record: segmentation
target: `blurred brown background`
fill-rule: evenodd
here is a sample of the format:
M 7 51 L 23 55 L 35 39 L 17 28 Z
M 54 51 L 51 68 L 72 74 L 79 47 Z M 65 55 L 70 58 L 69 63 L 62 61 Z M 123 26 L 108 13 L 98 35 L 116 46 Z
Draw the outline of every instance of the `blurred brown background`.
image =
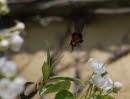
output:
M 60 44 L 61 40 L 62 42 L 62 37 L 65 35 L 67 23 L 66 22 L 62 23 L 52 23 L 45 27 L 43 27 L 38 23 L 31 21 L 29 21 L 25 22 L 26 26 L 26 31 L 25 41 L 21 51 L 19 54 L 15 54 L 12 56 L 12 60 L 13 60 L 17 63 L 19 75 L 23 77 L 28 81 L 38 81 L 40 78 L 42 74 L 41 73 L 41 67 L 43 63 L 44 60 L 46 60 L 46 54 L 45 45 L 44 41 L 46 40 L 50 43 L 52 53 L 57 51 L 62 50 L 59 54 L 59 55 L 63 54 L 64 56 L 60 63 L 54 70 L 56 75 L 68 76 L 75 77 L 75 66 L 77 66 L 79 71 L 80 78 L 84 81 L 88 79 L 92 72 L 88 70 L 87 65 L 87 60 L 91 57 L 95 59 L 96 60 L 101 60 L 105 62 L 107 62 L 110 58 L 115 52 L 119 52 L 123 50 L 129 49 L 130 37 L 130 19 L 129 15 L 113 15 L 109 16 L 101 16 L 96 20 L 84 28 L 83 35 L 84 41 L 79 49 L 72 52 L 70 47 L 68 47 L 69 45 L 69 36 L 64 44 Z M 117 95 L 115 94 L 116 99 L 130 99 L 130 74 L 129 70 L 130 66 L 130 55 L 129 53 L 124 56 L 120 58 L 115 61 L 108 63 L 107 67 L 109 72 L 108 76 L 112 78 L 114 81 L 118 81 L 122 83 L 123 83 L 123 88 Z M 44 99 L 52 99 L 53 95 L 46 95 L 48 96 Z M 38 99 L 40 98 L 37 94 L 33 99 Z M 78 62 L 77 63 L 76 58 L 78 58 Z M 71 90 L 72 91 L 73 91 L 74 87 L 73 89 L 74 85 Z M 63 69 L 63 68 L 67 66 L 67 68 Z

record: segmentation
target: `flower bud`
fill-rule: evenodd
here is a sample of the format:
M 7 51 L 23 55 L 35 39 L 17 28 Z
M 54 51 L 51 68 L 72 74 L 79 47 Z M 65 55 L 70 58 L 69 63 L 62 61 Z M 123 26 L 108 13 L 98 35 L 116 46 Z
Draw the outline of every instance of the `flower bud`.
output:
M 18 22 L 16 25 L 16 29 L 20 30 L 24 30 L 25 28 L 25 24 L 21 22 Z
M 14 90 L 16 94 L 17 93 L 18 94 L 22 92 L 24 89 L 25 80 L 23 78 L 19 77 L 17 78 L 13 81 L 13 85 L 12 88 L 17 89 L 15 88 L 19 88 L 19 90 Z
M 114 85 L 119 91 L 121 89 L 123 85 L 121 83 L 117 82 L 115 82 Z
M 20 49 L 24 41 L 22 37 L 18 34 L 14 34 L 11 39 L 11 50 L 16 51 L 14 52 L 18 52 Z
M 5 62 L 5 63 L 2 69 L 1 68 L 2 72 L 3 73 L 8 77 L 14 76 L 16 72 L 16 64 L 15 63 L 11 61 L 9 61 Z
M 5 39 L 1 41 L 0 44 L 0 50 L 4 51 L 4 50 L 8 49 L 9 45 L 9 41 Z

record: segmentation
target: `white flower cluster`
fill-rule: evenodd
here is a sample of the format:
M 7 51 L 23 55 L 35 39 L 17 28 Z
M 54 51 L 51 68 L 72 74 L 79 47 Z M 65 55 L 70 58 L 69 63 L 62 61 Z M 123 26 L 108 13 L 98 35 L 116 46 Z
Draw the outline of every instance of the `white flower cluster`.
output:
M 24 89 L 25 80 L 22 78 L 16 78 L 16 79 L 12 81 L 8 79 L 4 78 L 5 79 L 1 79 L 0 82 L 0 98 L 5 99 L 15 99 Z
M 88 60 L 88 64 L 89 68 L 91 68 L 94 72 L 94 74 L 92 76 L 92 82 L 98 87 L 104 90 L 102 91 L 105 93 L 112 91 L 113 89 L 117 89 L 115 90 L 118 91 L 122 88 L 122 84 L 118 82 L 114 82 L 109 78 L 102 75 L 106 73 L 107 73 L 106 67 L 105 66 L 103 62 L 99 61 L 94 62 L 92 58 Z
M 1 57 L 0 60 L 0 74 L 1 74 L 7 77 L 11 77 L 15 75 L 16 71 L 16 64 L 14 62 L 7 60 L 8 59 L 4 56 L 5 57 Z
M 12 61 L 8 60 L 7 57 L 3 56 L 4 57 L 0 57 L 0 99 L 2 98 L 3 99 L 16 99 L 16 98 L 24 89 L 25 80 L 24 79 L 19 77 L 15 77 L 16 75 L 16 64 Z M 20 32 L 25 29 L 25 27 L 24 23 L 20 22 L 16 22 L 18 23 L 13 27 L 6 29 L 0 31 L 0 51 L 7 51 L 7 49 L 11 49 L 13 51 L 18 52 L 20 49 L 24 41 L 24 39 L 20 36 Z M 0 0 L 0 2 L 5 2 L 4 0 Z M 12 79 L 13 77 L 13 81 Z
M 5 0 L 0 0 L 0 14 L 2 14 L 3 15 L 8 13 L 9 11 L 9 9 L 7 5 L 7 1 Z
M 0 50 L 2 51 L 6 51 L 4 50 L 10 49 L 15 52 L 18 52 L 20 49 L 24 41 L 24 40 L 20 35 L 21 30 L 24 30 L 25 26 L 22 22 L 17 22 L 16 26 L 12 28 L 8 29 L 10 30 L 6 30 L 2 32 L 1 33 L 1 38 L 2 40 L 0 42 Z
M 9 78 L 14 76 L 16 73 L 16 64 L 13 62 L 6 59 L 8 58 L 4 57 L 1 57 L 0 60 L 0 98 L 5 99 L 15 99 L 17 95 L 18 95 L 22 92 L 24 88 L 25 80 L 22 78 L 20 78 L 18 77 L 13 80 L 10 80 Z
M 24 30 L 25 28 L 25 24 L 21 22 L 17 21 L 16 23 L 17 23 L 15 27 L 13 28 L 16 30 Z

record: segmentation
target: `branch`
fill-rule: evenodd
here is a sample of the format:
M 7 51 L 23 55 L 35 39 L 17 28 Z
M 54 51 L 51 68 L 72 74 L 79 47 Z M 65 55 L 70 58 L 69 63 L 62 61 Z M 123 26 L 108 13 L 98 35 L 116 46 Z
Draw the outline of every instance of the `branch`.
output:
M 107 61 L 105 62 L 108 64 L 110 64 L 116 61 L 124 56 L 128 55 L 130 52 L 130 48 L 125 49 L 120 51 L 114 51 L 113 55 L 109 57 Z
M 65 14 L 69 14 L 70 14 L 72 9 L 77 8 L 77 6 L 80 7 L 79 9 L 85 6 L 86 5 L 91 5 L 100 4 L 100 5 L 105 2 L 105 4 L 106 4 L 112 0 L 54 0 L 52 1 L 47 1 L 49 2 L 42 1 L 38 2 L 26 3 L 19 3 L 9 4 L 9 7 L 11 10 L 10 14 L 8 16 L 12 18 L 26 18 L 32 16 L 38 15 L 49 16 L 65 16 Z M 66 13 L 65 9 L 66 10 L 66 9 L 70 9 L 69 11 L 67 10 L 68 11 Z M 57 7 L 64 8 L 62 9 L 61 9 L 57 9 Z M 52 11 L 53 9 L 53 12 L 57 12 L 56 13 L 52 13 Z M 88 8 L 87 6 L 84 8 Z M 60 11 L 64 9 L 62 12 Z
M 99 9 L 95 9 L 95 10 L 91 12 L 90 10 L 90 13 L 99 14 L 126 14 L 130 13 L 130 8 L 116 8 L 112 9 L 102 8 L 97 8 Z
M 46 3 L 42 3 L 38 5 L 37 6 L 38 9 L 43 9 L 41 10 L 46 9 L 57 6 L 63 6 L 68 5 L 79 4 L 77 5 L 82 4 L 84 5 L 86 3 L 100 3 L 105 2 L 109 2 L 112 0 L 59 0 L 55 1 L 51 1 Z

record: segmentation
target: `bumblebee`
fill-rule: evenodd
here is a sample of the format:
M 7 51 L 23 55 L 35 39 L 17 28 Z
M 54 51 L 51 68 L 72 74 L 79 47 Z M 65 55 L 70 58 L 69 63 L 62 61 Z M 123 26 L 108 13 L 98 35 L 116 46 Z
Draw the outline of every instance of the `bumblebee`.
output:
M 82 34 L 80 33 L 78 33 L 74 32 L 74 34 L 73 32 L 71 36 L 71 40 L 70 44 L 72 48 L 73 51 L 74 48 L 75 47 L 79 44 L 83 42 Z
M 71 39 L 70 44 L 72 48 L 72 52 L 75 47 L 83 42 L 83 38 L 82 33 L 84 27 L 85 21 L 82 17 L 81 19 L 77 20 L 74 24 L 74 31 L 71 35 Z

